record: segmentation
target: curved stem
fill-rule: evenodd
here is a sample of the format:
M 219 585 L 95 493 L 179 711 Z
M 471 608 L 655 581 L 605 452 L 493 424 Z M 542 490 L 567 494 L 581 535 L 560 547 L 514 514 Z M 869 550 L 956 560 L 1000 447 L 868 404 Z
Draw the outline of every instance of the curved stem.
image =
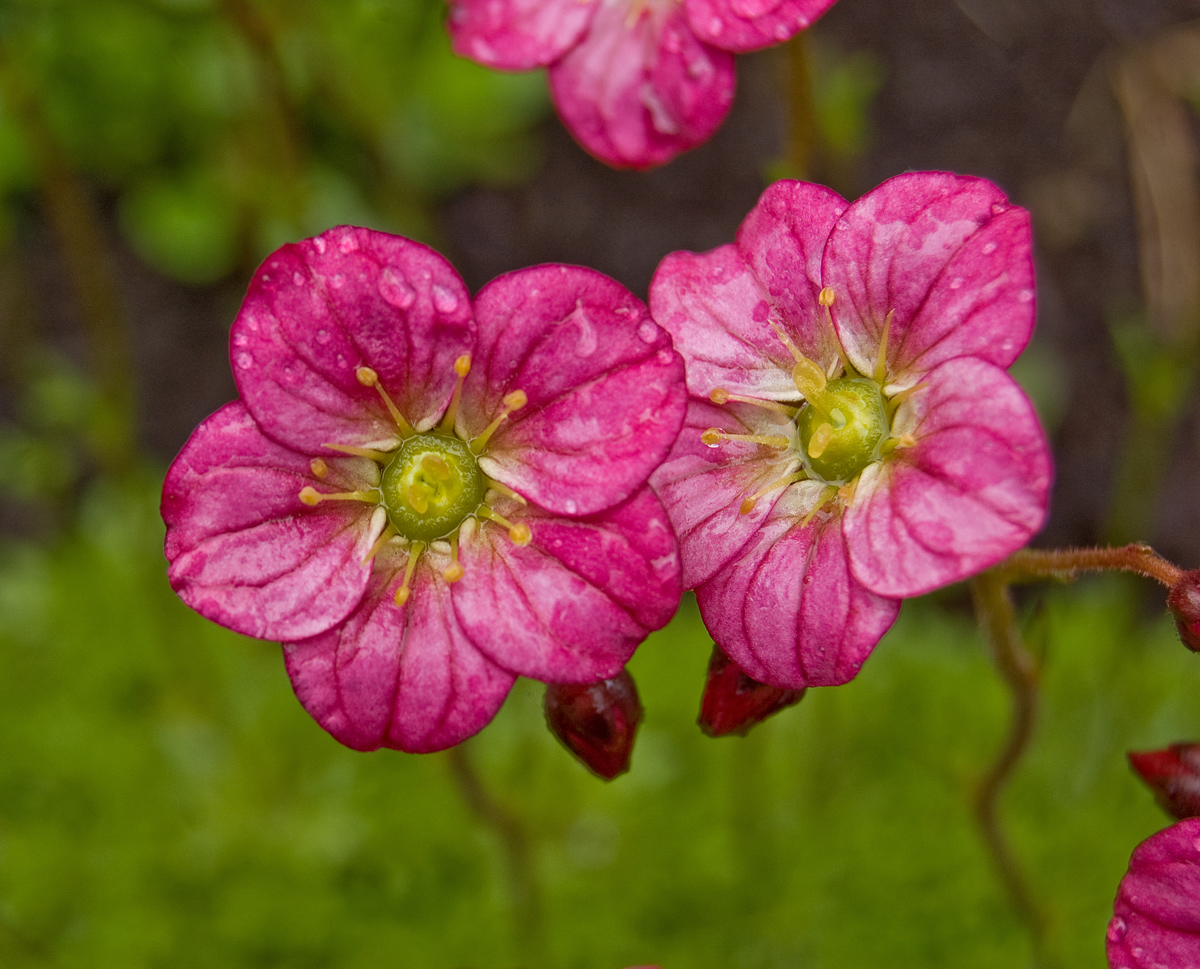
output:
M 1170 589 L 1184 572 L 1145 544 L 1134 543 L 1125 546 L 1113 547 L 1051 550 L 1021 549 L 992 569 L 992 574 L 1003 584 L 1024 583 L 1048 578 L 1063 581 L 1073 581 L 1081 571 L 1121 571 L 1130 572 L 1154 579 Z
M 1025 875 L 1001 825 L 998 815 L 999 801 L 1031 739 L 1037 715 L 1039 670 L 1035 661 L 1024 645 L 1018 632 L 1007 580 L 998 569 L 981 574 L 969 583 L 978 621 L 992 649 L 995 663 L 1012 696 L 1012 717 L 1008 735 L 994 762 L 977 790 L 974 806 L 977 820 L 994 866 L 1015 909 L 1029 931 L 1038 965 L 1048 965 L 1045 949 L 1046 917 L 1037 905 Z

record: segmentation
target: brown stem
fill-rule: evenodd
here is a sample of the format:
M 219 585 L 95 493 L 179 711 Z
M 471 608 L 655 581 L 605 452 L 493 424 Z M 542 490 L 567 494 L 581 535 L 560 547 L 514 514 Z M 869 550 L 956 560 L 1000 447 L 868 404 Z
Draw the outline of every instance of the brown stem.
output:
M 786 59 L 788 123 L 787 159 L 796 178 L 812 178 L 817 140 L 817 124 L 811 77 L 811 60 L 808 47 L 807 31 L 800 31 L 785 45 Z
M 1032 892 L 998 817 L 999 800 L 1014 771 L 1029 745 L 1036 719 L 1038 703 L 1038 670 L 1036 662 L 1024 646 L 1016 626 L 1015 614 L 1007 582 L 996 570 L 976 576 L 969 584 L 978 621 L 992 649 L 995 663 L 1012 696 L 1012 719 L 1007 739 L 976 792 L 975 807 L 976 818 L 996 871 L 1017 913 L 1029 930 L 1038 964 L 1048 965 L 1045 949 L 1046 918 L 1037 905 Z
M 531 964 L 540 964 L 541 928 L 541 909 L 539 893 L 533 870 L 531 845 L 526 830 L 517 816 L 489 793 L 471 762 L 464 745 L 460 744 L 447 750 L 446 757 L 452 775 L 466 804 L 478 821 L 496 834 L 500 841 L 505 857 L 507 879 L 512 901 L 517 948 L 523 960 Z
M 1170 589 L 1184 572 L 1145 544 L 1135 543 L 1118 547 L 1046 550 L 1023 549 L 1015 553 L 992 570 L 998 580 L 1006 584 L 1021 583 L 1051 578 L 1063 581 L 1073 581 L 1081 571 L 1122 571 L 1135 573 L 1156 580 Z

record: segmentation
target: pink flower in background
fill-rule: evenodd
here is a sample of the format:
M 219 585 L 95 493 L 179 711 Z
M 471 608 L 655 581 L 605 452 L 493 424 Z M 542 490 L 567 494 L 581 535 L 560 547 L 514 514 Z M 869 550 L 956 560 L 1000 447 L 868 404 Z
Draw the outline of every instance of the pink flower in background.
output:
M 735 83 L 733 54 L 761 49 L 785 41 L 821 16 L 835 0 L 451 0 L 449 27 L 457 53 L 502 71 L 548 67 L 552 98 L 566 126 L 583 147 L 604 162 L 619 167 L 645 168 L 663 163 L 708 139 L 722 122 L 732 102 Z
M 785 180 L 770 187 L 741 226 L 735 242 L 705 254 L 673 253 L 662 262 L 651 284 L 651 311 L 685 357 L 691 402 L 683 432 L 669 460 L 652 478 L 679 537 L 685 587 L 695 588 L 703 618 L 718 645 L 753 679 L 785 689 L 844 683 L 853 677 L 898 613 L 899 601 L 968 577 L 1025 545 L 1043 522 L 1052 472 L 1047 446 L 1029 401 L 1005 371 L 1029 340 L 1035 315 L 1028 215 L 987 181 L 941 173 L 916 173 L 893 178 L 851 205 L 821 186 Z
M 1200 818 L 1190 818 L 1152 836 L 1137 847 L 1130 860 L 1128 871 L 1121 881 L 1114 904 L 1114 915 L 1107 929 L 1107 953 L 1110 969 L 1189 969 L 1200 965 Z
M 644 482 L 674 441 L 686 408 L 681 361 L 639 300 L 601 273 L 577 267 L 542 266 L 502 276 L 484 287 L 474 302 L 449 262 L 423 245 L 380 232 L 344 227 L 278 250 L 261 266 L 231 331 L 231 357 L 241 400 L 223 407 L 196 429 L 167 474 L 162 503 L 170 583 L 185 602 L 205 616 L 245 635 L 283 641 L 288 671 L 299 699 L 324 728 L 351 748 L 426 751 L 450 746 L 484 727 L 500 706 L 517 674 L 552 682 L 589 682 L 617 675 L 646 633 L 667 623 L 680 598 L 677 551 L 664 511 Z

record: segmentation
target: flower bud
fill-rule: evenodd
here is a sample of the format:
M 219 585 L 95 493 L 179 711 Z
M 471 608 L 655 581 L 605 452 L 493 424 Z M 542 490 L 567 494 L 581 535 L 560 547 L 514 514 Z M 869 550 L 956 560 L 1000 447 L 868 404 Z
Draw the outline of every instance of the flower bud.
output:
M 1175 743 L 1165 749 L 1147 752 L 1128 752 L 1128 757 L 1132 766 L 1152 790 L 1160 806 L 1178 820 L 1191 817 L 1200 817 L 1200 743 Z
M 592 772 L 603 779 L 610 780 L 628 770 L 636 733 L 642 717 L 642 709 L 633 678 L 626 669 L 615 678 L 587 684 L 548 684 L 545 695 L 544 706 L 547 723 L 552 733 Z
M 732 734 L 745 735 L 751 728 L 781 710 L 798 702 L 804 695 L 804 689 L 790 690 L 773 687 L 752 679 L 714 643 L 707 673 L 707 680 L 697 723 L 706 735 L 716 737 Z
M 1200 652 L 1200 570 L 1194 570 L 1182 574 L 1172 587 L 1167 598 L 1167 606 L 1174 616 L 1178 633 L 1183 644 L 1193 652 Z

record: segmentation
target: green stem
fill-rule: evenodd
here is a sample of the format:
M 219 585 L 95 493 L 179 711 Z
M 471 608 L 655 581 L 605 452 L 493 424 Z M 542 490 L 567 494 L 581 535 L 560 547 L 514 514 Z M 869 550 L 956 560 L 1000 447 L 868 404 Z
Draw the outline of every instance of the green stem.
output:
M 786 84 L 788 116 L 787 162 L 797 178 L 811 178 L 813 173 L 818 131 L 811 76 L 811 58 L 809 53 L 807 31 L 800 31 L 785 45 L 786 57 Z

